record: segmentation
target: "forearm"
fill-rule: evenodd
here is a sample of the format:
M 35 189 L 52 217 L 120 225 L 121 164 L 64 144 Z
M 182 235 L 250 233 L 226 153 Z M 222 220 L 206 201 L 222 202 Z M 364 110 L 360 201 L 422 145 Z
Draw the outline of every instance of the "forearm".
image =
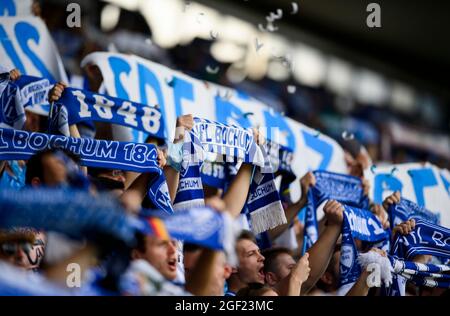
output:
M 285 213 L 287 221 L 287 223 L 282 225 L 280 225 L 268 231 L 271 240 L 273 240 L 280 236 L 285 230 L 289 228 L 295 217 L 299 212 L 306 204 L 306 200 L 305 199 L 301 199 L 296 203 L 292 204 L 288 206 Z
M 165 175 L 170 197 L 172 202 L 173 203 L 175 199 L 178 187 L 179 181 L 179 172 L 170 166 L 166 165 L 164 168 L 164 173 Z
M 370 289 L 367 284 L 367 277 L 369 276 L 369 272 L 365 271 L 363 271 L 360 276 L 359 278 L 346 295 L 347 296 L 367 296 Z
M 253 168 L 253 165 L 249 164 L 242 164 L 236 176 L 225 194 L 223 199 L 226 205 L 226 209 L 230 212 L 230 215 L 234 218 L 238 217 L 247 200 Z
M 76 125 L 77 124 L 73 124 L 69 126 L 69 128 L 70 136 L 76 138 L 81 138 L 81 134 L 80 134 L 78 129 Z M 80 170 L 82 171 L 84 175 L 87 175 L 88 173 L 87 167 L 85 166 L 80 166 Z
M 131 184 L 127 189 L 126 187 L 126 191 L 132 191 L 132 190 L 136 191 L 141 202 L 143 201 L 147 193 L 147 189 L 148 183 L 150 179 L 150 174 L 148 173 L 141 173 Z
M 328 266 L 332 256 L 334 252 L 335 246 L 338 239 L 341 231 L 341 227 L 334 225 L 330 225 L 320 234 L 318 239 L 316 243 L 307 251 L 309 254 L 309 260 L 311 269 L 310 274 L 308 278 L 302 287 L 302 293 L 306 293 L 310 291 L 324 273 Z
M 191 274 L 190 278 L 186 280 L 186 290 L 194 295 L 199 296 L 204 296 L 211 295 L 211 290 L 210 285 L 214 278 L 213 271 L 214 265 L 217 258 L 218 252 L 210 249 L 204 249 L 198 259 L 194 269 Z
M 128 189 L 133 183 L 141 174 L 136 172 L 128 171 L 124 171 L 125 178 L 125 182 L 124 185 L 125 189 Z

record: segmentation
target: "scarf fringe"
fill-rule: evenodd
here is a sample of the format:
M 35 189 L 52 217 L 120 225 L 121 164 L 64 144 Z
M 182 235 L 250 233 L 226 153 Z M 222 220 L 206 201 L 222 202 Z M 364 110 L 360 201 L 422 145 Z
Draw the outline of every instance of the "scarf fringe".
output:
M 251 219 L 251 224 L 253 233 L 259 234 L 268 230 L 287 223 L 284 211 L 280 201 L 276 201 L 250 213 Z
M 204 199 L 195 199 L 193 200 L 189 200 L 180 202 L 173 205 L 173 207 L 174 211 L 183 210 L 194 208 L 203 207 L 205 206 Z

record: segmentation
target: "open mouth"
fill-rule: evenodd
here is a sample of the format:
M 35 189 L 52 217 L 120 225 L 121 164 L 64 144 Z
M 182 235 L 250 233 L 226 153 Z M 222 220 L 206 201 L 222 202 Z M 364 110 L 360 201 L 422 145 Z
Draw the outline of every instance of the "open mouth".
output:
M 264 271 L 263 270 L 263 266 L 258 272 L 258 277 L 263 280 L 265 279 Z
M 174 259 L 172 259 L 168 261 L 168 264 L 169 268 L 171 271 L 175 271 L 176 269 L 176 261 L 178 260 Z

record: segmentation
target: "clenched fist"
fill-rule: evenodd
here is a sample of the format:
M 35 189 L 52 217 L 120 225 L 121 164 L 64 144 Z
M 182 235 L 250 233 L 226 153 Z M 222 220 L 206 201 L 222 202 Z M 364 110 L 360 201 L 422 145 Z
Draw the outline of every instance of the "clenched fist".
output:
M 64 90 L 67 86 L 68 85 L 62 82 L 57 82 L 52 89 L 50 89 L 48 98 L 49 100 L 49 102 L 53 102 L 59 100 L 60 96 L 61 97 Z

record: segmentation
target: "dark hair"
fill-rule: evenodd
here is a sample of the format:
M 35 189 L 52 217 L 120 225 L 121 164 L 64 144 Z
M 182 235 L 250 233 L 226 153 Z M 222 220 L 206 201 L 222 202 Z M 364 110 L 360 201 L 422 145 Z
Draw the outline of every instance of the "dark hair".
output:
M 248 286 L 241 289 L 236 293 L 236 296 L 252 297 L 257 296 L 261 296 L 266 292 L 271 289 L 270 287 L 264 284 L 260 283 L 249 283 Z
M 246 230 L 242 230 L 240 234 L 238 235 L 237 240 L 238 241 L 244 239 L 249 240 L 255 243 L 256 245 L 256 238 L 254 234 L 250 231 Z
M 62 152 L 76 163 L 80 162 L 79 161 L 79 157 L 72 153 L 66 150 L 62 149 L 53 149 L 49 149 L 38 152 L 34 155 L 27 161 L 25 179 L 25 184 L 30 185 L 33 178 L 37 177 L 41 180 L 43 180 L 43 168 L 42 161 L 44 157 L 51 154 L 55 154 L 58 152 Z
M 277 259 L 279 255 L 284 254 L 292 255 L 290 250 L 288 248 L 280 247 L 272 247 L 274 248 L 265 249 L 262 253 L 262 254 L 265 258 L 264 265 L 264 273 L 271 272 L 276 272 L 276 259 Z
M 350 154 L 354 159 L 361 151 L 361 144 L 356 139 L 353 139 L 349 140 L 341 140 L 340 143 L 344 150 L 350 153 Z
M 189 243 L 184 243 L 183 248 L 183 252 L 195 252 L 195 251 L 203 249 L 201 246 L 195 244 Z

